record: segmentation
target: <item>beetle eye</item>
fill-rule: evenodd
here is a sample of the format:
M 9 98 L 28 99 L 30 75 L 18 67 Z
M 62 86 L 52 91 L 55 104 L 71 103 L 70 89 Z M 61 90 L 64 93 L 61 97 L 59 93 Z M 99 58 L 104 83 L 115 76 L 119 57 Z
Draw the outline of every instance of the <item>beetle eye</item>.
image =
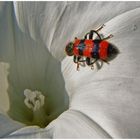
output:
M 71 42 L 66 46 L 65 50 L 67 54 L 67 55 L 72 56 L 73 54 L 73 43 Z

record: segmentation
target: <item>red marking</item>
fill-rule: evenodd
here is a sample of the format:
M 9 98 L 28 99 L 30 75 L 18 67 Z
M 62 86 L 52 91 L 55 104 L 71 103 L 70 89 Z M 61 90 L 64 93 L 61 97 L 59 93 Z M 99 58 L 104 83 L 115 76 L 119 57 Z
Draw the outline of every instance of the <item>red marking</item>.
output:
M 107 58 L 107 51 L 109 44 L 107 41 L 101 41 L 99 45 L 100 45 L 99 52 L 100 59 L 106 60 Z
M 84 44 L 85 44 L 86 47 L 85 48 L 83 52 L 83 55 L 87 57 L 92 57 L 91 54 L 92 51 L 94 46 L 93 40 L 85 40 Z
M 78 46 L 80 42 L 80 40 L 79 39 L 75 39 L 73 52 L 75 56 L 76 55 L 79 55 Z
M 77 46 L 78 46 L 81 40 L 79 39 L 75 39 L 74 45 Z

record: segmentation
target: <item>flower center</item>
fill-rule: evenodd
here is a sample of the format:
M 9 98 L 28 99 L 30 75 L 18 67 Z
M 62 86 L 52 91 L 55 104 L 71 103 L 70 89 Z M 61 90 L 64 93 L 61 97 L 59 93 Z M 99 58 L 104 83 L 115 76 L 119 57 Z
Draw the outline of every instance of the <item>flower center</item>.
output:
M 36 42 L 32 41 L 34 42 L 28 42 L 29 44 L 25 46 L 24 51 L 27 53 L 23 54 L 23 47 L 17 47 L 17 49 L 18 55 L 12 55 L 16 57 L 15 58 L 10 65 L 8 79 L 8 87 L 7 92 L 8 90 L 9 104 L 8 115 L 13 119 L 17 121 L 21 122 L 27 125 L 37 125 L 41 127 L 46 127 L 49 123 L 55 119 L 63 112 L 68 109 L 69 105 L 69 99 L 66 88 L 65 87 L 65 82 L 61 68 L 61 62 L 54 58 L 44 46 L 45 45 L 40 43 L 42 42 Z M 37 46 L 35 47 L 29 47 L 31 46 Z
M 43 96 L 41 92 L 36 90 L 37 91 L 32 91 L 28 89 L 25 89 L 24 92 L 25 98 L 24 102 L 25 104 L 28 108 L 34 110 L 32 111 L 36 111 L 40 109 L 44 104 L 44 98 L 45 100 L 44 94 Z
M 45 97 L 40 91 L 34 90 L 36 91 L 32 91 L 29 89 L 25 89 L 24 92 L 25 100 L 24 98 L 24 103 L 28 109 L 30 109 L 32 111 L 33 117 L 31 123 L 31 124 L 35 124 L 41 126 L 41 127 L 45 127 L 48 123 L 49 119 L 48 121 L 49 116 L 46 114 L 44 106 L 45 104 Z

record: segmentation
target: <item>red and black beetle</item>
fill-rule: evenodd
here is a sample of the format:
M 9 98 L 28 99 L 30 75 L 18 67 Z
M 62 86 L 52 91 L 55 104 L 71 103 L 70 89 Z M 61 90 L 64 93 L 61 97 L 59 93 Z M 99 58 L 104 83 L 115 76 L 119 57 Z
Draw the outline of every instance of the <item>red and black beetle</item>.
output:
M 65 50 L 68 56 L 72 56 L 74 55 L 73 59 L 74 63 L 77 63 L 77 69 L 78 71 L 80 62 L 86 62 L 87 65 L 91 66 L 91 68 L 93 68 L 93 64 L 98 60 L 102 60 L 104 62 L 108 63 L 108 61 L 109 61 L 116 57 L 119 52 L 119 50 L 113 45 L 107 41 L 106 40 L 113 37 L 113 35 L 112 34 L 108 36 L 107 37 L 102 39 L 99 33 L 97 32 L 100 31 L 104 26 L 103 24 L 101 27 L 96 30 L 92 30 L 85 35 L 84 39 L 78 39 L 76 36 L 74 42 L 69 42 L 65 49 Z M 94 33 L 99 37 L 93 40 L 93 37 Z M 88 40 L 88 36 L 89 34 L 89 38 Z

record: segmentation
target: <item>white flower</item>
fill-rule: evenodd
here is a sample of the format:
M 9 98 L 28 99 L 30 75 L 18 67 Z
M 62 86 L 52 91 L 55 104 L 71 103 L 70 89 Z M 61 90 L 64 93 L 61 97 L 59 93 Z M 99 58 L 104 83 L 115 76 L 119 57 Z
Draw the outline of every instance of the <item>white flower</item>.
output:
M 13 2 L 1 2 L 0 7 L 0 75 L 0 113 L 0 137 L 3 138 L 139 138 L 140 120 L 140 108 L 139 110 L 140 90 L 139 86 L 140 80 L 140 58 L 139 54 L 140 50 L 139 43 L 140 45 L 140 2 Z M 106 25 L 101 32 L 104 36 L 111 34 L 115 35 L 109 41 L 119 48 L 120 53 L 115 59 L 110 62 L 110 65 L 105 64 L 99 71 L 96 67 L 93 71 L 88 67 L 81 67 L 79 72 L 76 71 L 76 67 L 71 57 L 66 56 L 64 52 L 65 45 L 76 37 L 82 38 L 89 30 L 98 28 L 102 24 Z

